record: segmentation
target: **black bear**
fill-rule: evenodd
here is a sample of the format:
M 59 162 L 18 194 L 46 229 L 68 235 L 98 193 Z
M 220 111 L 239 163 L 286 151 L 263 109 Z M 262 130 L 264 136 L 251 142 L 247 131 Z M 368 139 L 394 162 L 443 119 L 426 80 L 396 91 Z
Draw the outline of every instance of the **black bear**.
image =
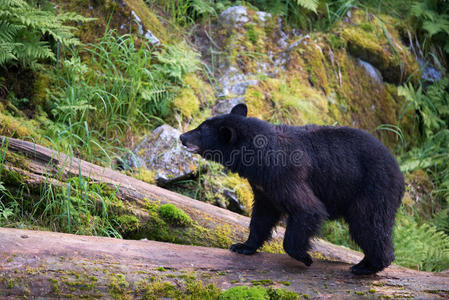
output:
M 287 225 L 283 242 L 283 246 L 287 254 L 309 266 L 312 262 L 310 255 L 306 252 L 309 248 L 309 240 L 318 230 L 323 219 L 334 219 L 342 217 L 348 223 L 351 236 L 364 252 L 365 256 L 359 263 L 350 268 L 354 274 L 364 275 L 376 273 L 389 266 L 394 259 L 394 251 L 392 241 L 392 232 L 396 213 L 404 193 L 404 178 L 394 157 L 383 144 L 367 132 L 353 128 L 310 125 L 302 126 L 274 125 L 256 118 L 247 117 L 247 107 L 243 104 L 237 104 L 230 113 L 207 119 L 199 127 L 180 136 L 181 141 L 188 150 L 199 154 L 205 158 L 220 163 L 249 180 L 254 193 L 254 202 L 251 219 L 249 239 L 244 243 L 238 243 L 231 246 L 230 250 L 244 254 L 253 254 L 271 235 L 271 231 L 283 215 L 287 215 Z

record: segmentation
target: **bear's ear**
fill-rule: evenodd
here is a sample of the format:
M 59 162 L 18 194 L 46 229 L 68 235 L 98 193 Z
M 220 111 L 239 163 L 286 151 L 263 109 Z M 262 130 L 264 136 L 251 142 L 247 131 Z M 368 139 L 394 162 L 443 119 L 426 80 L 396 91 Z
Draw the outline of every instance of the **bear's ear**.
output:
M 238 104 L 232 108 L 231 113 L 231 114 L 235 114 L 240 115 L 244 117 L 248 116 L 247 115 L 247 107 L 246 105 L 242 103 L 243 104 Z
M 224 126 L 223 126 L 219 128 L 219 132 L 221 137 L 226 143 L 233 144 L 237 140 L 237 136 L 236 129 L 232 127 Z

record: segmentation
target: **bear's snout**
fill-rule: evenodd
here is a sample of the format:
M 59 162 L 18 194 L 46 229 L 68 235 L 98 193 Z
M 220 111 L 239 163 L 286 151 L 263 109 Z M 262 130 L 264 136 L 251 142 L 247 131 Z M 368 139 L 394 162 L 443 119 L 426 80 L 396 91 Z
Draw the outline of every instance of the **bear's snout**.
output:
M 187 151 L 195 153 L 198 153 L 200 149 L 199 144 L 198 146 L 198 141 L 196 141 L 195 134 L 190 131 L 180 135 L 180 139 L 182 144 L 187 148 Z
M 185 144 L 186 142 L 186 135 L 185 137 L 186 133 L 183 134 L 181 134 L 180 137 L 181 143 L 185 146 L 187 145 Z

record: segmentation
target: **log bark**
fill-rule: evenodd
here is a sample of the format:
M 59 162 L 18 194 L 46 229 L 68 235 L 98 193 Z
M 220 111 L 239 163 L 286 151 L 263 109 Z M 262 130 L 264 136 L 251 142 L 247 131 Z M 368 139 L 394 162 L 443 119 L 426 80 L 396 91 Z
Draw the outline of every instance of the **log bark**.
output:
M 308 268 L 284 254 L 260 253 L 250 256 L 244 256 L 222 249 L 180 245 L 151 241 L 122 240 L 110 238 L 72 235 L 59 233 L 0 228 L 0 297 L 5 298 L 28 297 L 63 298 L 67 297 L 114 298 L 163 297 L 160 287 L 162 282 L 169 282 L 176 288 L 182 289 L 188 279 L 204 284 L 213 283 L 219 290 L 238 285 L 252 285 L 261 284 L 274 287 L 280 287 L 297 292 L 304 297 L 326 299 L 356 298 L 363 296 L 376 297 L 441 299 L 449 297 L 449 274 L 425 273 L 394 266 L 376 275 L 358 277 L 350 273 L 348 263 L 317 260 Z
M 187 212 L 193 220 L 205 228 L 210 229 L 213 234 L 203 239 L 198 240 L 193 244 L 218 247 L 228 247 L 227 242 L 222 242 L 219 235 L 224 233 L 221 229 L 226 228 L 227 240 L 234 242 L 244 242 L 248 236 L 249 218 L 235 213 L 170 191 L 154 185 L 143 182 L 114 170 L 96 165 L 74 157 L 69 156 L 34 143 L 7 137 L 0 136 L 0 145 L 6 141 L 8 150 L 27 157 L 25 162 L 6 161 L 5 167 L 24 175 L 25 181 L 30 184 L 44 183 L 51 179 L 56 184 L 63 184 L 65 178 L 82 176 L 96 182 L 108 184 L 118 188 L 122 200 L 129 204 L 136 215 L 145 219 L 145 207 L 148 200 L 163 204 L 171 203 Z M 312 256 L 350 263 L 357 263 L 364 256 L 356 251 L 329 243 L 320 239 L 313 239 L 312 244 Z M 274 242 L 281 243 L 285 228 L 277 227 L 272 234 Z M 214 238 L 214 241 L 207 241 Z

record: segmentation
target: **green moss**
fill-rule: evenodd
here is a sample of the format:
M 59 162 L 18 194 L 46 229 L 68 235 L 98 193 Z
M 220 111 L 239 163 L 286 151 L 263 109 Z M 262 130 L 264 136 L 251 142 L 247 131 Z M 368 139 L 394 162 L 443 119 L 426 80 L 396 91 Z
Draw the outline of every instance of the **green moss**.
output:
M 182 210 L 176 207 L 175 205 L 171 204 L 164 204 L 159 207 L 158 211 L 161 217 L 170 224 L 176 226 L 181 226 L 183 227 L 192 224 L 192 221 L 189 215 L 188 215 Z
M 141 167 L 134 173 L 134 177 L 137 179 L 150 184 L 155 184 L 156 182 L 156 175 L 154 171 L 146 169 L 147 168 Z
M 22 139 L 27 140 L 41 141 L 42 139 L 36 122 L 32 121 L 26 120 L 20 117 L 14 117 L 8 114 L 4 113 L 0 113 L 0 135 Z
M 200 108 L 200 102 L 194 92 L 191 88 L 182 88 L 177 95 L 173 101 L 173 105 L 175 110 L 179 111 L 182 116 L 190 119 L 198 113 Z
M 272 108 L 270 103 L 265 96 L 265 92 L 263 88 L 267 89 L 262 82 L 260 86 L 252 86 L 248 87 L 245 93 L 245 102 L 248 107 L 248 113 L 250 117 L 256 117 L 260 119 L 266 120 L 270 118 Z
M 136 216 L 132 215 L 128 215 L 124 214 L 126 215 L 121 215 L 116 218 L 116 220 L 120 227 L 122 232 L 126 234 L 130 232 L 137 231 L 140 225 L 140 221 L 139 220 Z
M 314 87 L 318 90 L 322 90 L 325 94 L 329 94 L 329 86 L 327 76 L 327 72 L 324 64 L 325 58 L 319 45 L 313 41 L 309 39 L 309 43 L 304 43 L 297 49 L 305 61 L 306 69 L 309 75 L 309 79 Z
M 247 24 L 243 27 L 246 29 L 246 37 L 251 43 L 256 44 L 258 43 L 259 37 L 257 31 L 255 30 L 255 26 L 252 24 Z
M 190 73 L 183 77 L 183 81 L 193 90 L 197 98 L 200 99 L 202 103 L 209 105 L 214 105 L 216 102 L 215 94 L 213 89 L 209 83 L 205 82 L 194 73 Z
M 51 77 L 43 72 L 36 72 L 35 75 L 35 79 L 33 83 L 33 94 L 32 105 L 36 106 L 38 105 L 42 107 L 45 107 L 47 102 L 49 99 L 49 94 L 48 89 L 50 88 L 51 82 Z
M 260 280 L 253 280 L 251 283 L 256 286 L 260 285 L 267 286 L 272 285 L 274 284 L 272 280 L 270 279 L 264 279 Z
M 14 171 L 9 170 L 4 168 L 0 168 L 0 173 L 2 181 L 6 186 L 10 186 L 16 188 L 23 186 L 24 183 L 26 179 L 26 177 L 19 173 Z
M 109 287 L 109 293 L 116 299 L 122 299 L 122 297 L 124 297 L 128 294 L 129 282 L 128 282 L 123 274 L 117 274 L 114 276 L 110 277 L 109 282 L 110 280 Z
M 143 299 L 159 299 L 163 298 L 178 299 L 202 299 L 206 300 L 213 299 L 217 299 L 220 292 L 220 289 L 215 288 L 213 284 L 205 285 L 199 280 L 189 278 L 189 279 L 178 281 L 176 286 L 169 282 L 158 280 L 151 282 L 143 281 L 138 284 L 139 293 L 143 293 Z
M 247 179 L 241 178 L 238 174 L 234 173 L 229 173 L 224 179 L 224 186 L 229 189 L 234 191 L 239 201 L 244 207 L 244 211 L 247 215 L 250 213 L 253 202 L 254 197 L 252 189 Z
M 162 43 L 169 40 L 171 36 L 164 25 L 160 22 L 158 18 L 153 12 L 154 10 L 147 6 L 144 0 L 124 0 L 125 3 L 138 15 L 142 22 L 145 28 L 150 30 Z
M 374 26 L 372 24 L 368 23 L 362 23 L 359 25 L 360 29 L 361 29 L 368 32 L 373 32 L 374 30 Z
M 341 34 L 348 44 L 348 48 L 351 54 L 370 63 L 380 70 L 385 80 L 394 83 L 399 84 L 411 77 L 415 80 L 420 79 L 420 68 L 414 56 L 407 49 L 403 44 L 401 47 L 401 39 L 397 30 L 392 24 L 396 21 L 390 17 L 385 16 L 375 17 L 368 19 L 364 12 L 355 10 L 353 20 L 353 25 L 345 24 L 341 30 Z
M 326 37 L 328 43 L 333 50 L 337 50 L 346 47 L 346 44 L 345 40 L 340 37 L 340 36 L 333 33 L 329 33 Z
M 250 299 L 259 300 L 270 299 L 270 298 L 266 290 L 262 287 L 237 286 L 228 289 L 220 294 L 219 299 L 222 300 L 239 300 Z
M 270 298 L 270 299 L 277 300 L 295 300 L 299 299 L 299 295 L 296 293 L 292 291 L 289 291 L 285 289 L 277 288 L 279 289 L 271 288 L 271 287 L 267 289 L 267 292 Z
M 232 243 L 231 234 L 231 229 L 230 225 L 226 224 L 223 225 L 219 226 L 217 226 L 211 233 L 211 239 L 212 237 L 211 243 L 215 246 L 222 248 L 228 248 L 230 247 Z

